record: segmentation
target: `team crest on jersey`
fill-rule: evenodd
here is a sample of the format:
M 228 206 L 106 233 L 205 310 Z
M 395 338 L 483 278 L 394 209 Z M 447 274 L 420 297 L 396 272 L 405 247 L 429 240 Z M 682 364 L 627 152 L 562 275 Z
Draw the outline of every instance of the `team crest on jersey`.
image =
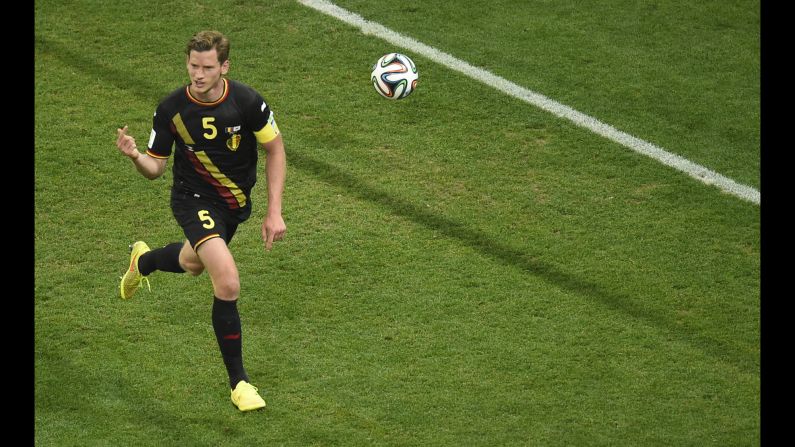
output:
M 230 135 L 226 142 L 227 147 L 232 151 L 236 151 L 239 147 L 241 139 L 241 135 L 237 133 L 241 128 L 241 126 L 236 126 L 232 127 L 225 127 L 225 133 Z
M 226 144 L 229 149 L 233 151 L 236 151 L 239 147 L 241 136 L 238 134 L 233 134 L 228 140 L 227 138 Z

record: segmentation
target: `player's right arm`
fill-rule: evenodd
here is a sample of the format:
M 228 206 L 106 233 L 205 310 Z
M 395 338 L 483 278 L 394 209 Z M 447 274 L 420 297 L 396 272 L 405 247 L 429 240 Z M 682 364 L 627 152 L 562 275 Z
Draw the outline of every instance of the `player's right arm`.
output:
M 128 127 L 126 126 L 117 130 L 118 135 L 116 145 L 120 152 L 132 160 L 137 170 L 145 177 L 151 180 L 159 177 L 164 173 L 167 163 L 167 158 L 158 158 L 149 156 L 148 154 L 139 152 L 135 140 L 132 136 L 127 134 Z

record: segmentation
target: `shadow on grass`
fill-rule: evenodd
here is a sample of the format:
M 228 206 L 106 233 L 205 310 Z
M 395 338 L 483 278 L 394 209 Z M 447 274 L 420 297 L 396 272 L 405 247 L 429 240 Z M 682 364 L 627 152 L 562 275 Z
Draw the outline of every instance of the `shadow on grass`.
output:
M 429 212 L 421 207 L 373 188 L 355 177 L 311 156 L 288 148 L 288 161 L 290 165 L 318 178 L 327 183 L 345 188 L 353 197 L 378 204 L 393 214 L 398 215 L 457 240 L 506 265 L 515 267 L 541 278 L 554 286 L 599 303 L 609 308 L 667 332 L 672 340 L 678 340 L 688 343 L 720 361 L 731 363 L 743 371 L 758 375 L 759 367 L 756 358 L 722 341 L 701 334 L 694 330 L 681 326 L 659 314 L 641 307 L 637 298 L 621 294 L 602 285 L 567 273 L 555 266 L 535 259 L 532 253 L 526 253 L 512 248 L 495 240 L 489 235 L 472 229 L 461 223 Z M 150 84 L 142 76 L 132 75 L 126 71 L 103 66 L 88 56 L 77 53 L 40 35 L 36 35 L 35 43 L 36 51 L 50 54 L 76 69 L 97 77 L 110 84 L 124 90 L 131 90 L 133 94 L 155 105 L 168 90 L 162 90 L 162 86 Z
M 197 437 L 197 432 L 192 425 L 205 427 L 221 439 L 236 431 L 232 426 L 229 414 L 237 415 L 223 387 L 218 387 L 219 410 L 217 414 L 205 417 L 195 413 L 181 413 L 168 410 L 158 396 L 146 395 L 154 388 L 142 388 L 125 379 L 125 373 L 119 371 L 106 375 L 102 380 L 96 381 L 97 370 L 86 371 L 85 367 L 74 363 L 67 352 L 62 352 L 45 347 L 38 361 L 44 367 L 37 380 L 37 388 L 48 390 L 36 399 L 36 410 L 43 418 L 68 416 L 70 432 L 58 434 L 55 421 L 39 420 L 40 427 L 35 430 L 37 444 L 48 438 L 52 440 L 69 437 L 67 445 L 85 445 L 100 439 L 110 445 L 137 445 L 164 441 L 177 442 L 182 445 L 207 445 L 208 439 Z M 112 396 L 103 404 L 103 395 Z M 63 387 L 64 383 L 68 383 L 68 388 Z
M 505 265 L 518 268 L 540 278 L 556 287 L 585 298 L 591 302 L 595 301 L 612 310 L 621 312 L 646 324 L 665 330 L 672 339 L 686 342 L 720 361 L 731 363 L 745 372 L 758 373 L 758 364 L 754 358 L 746 355 L 724 342 L 705 336 L 643 308 L 641 300 L 609 289 L 602 285 L 570 274 L 551 264 L 535 259 L 532 253 L 522 252 L 497 241 L 488 234 L 472 229 L 461 223 L 430 212 L 423 207 L 385 193 L 362 182 L 354 176 L 326 163 L 296 151 L 290 151 L 288 156 L 290 165 L 332 185 L 345 188 L 353 197 L 378 204 L 391 213 L 403 217 L 460 242 Z
M 40 34 L 35 34 L 34 47 L 37 59 L 42 54 L 47 54 L 56 58 L 72 68 L 94 77 L 98 77 L 103 81 L 119 89 L 120 93 L 130 91 L 137 97 L 142 98 L 148 102 L 152 102 L 152 109 L 166 95 L 178 87 L 178 85 L 163 87 L 165 86 L 153 84 L 146 81 L 147 77 L 137 68 L 135 72 L 119 68 L 112 68 L 101 64 L 90 57 L 90 53 L 85 54 L 74 52 L 66 46 L 48 39 Z M 116 125 L 110 117 L 109 125 Z M 187 85 L 187 72 L 185 81 Z M 115 126 L 113 130 L 115 135 Z

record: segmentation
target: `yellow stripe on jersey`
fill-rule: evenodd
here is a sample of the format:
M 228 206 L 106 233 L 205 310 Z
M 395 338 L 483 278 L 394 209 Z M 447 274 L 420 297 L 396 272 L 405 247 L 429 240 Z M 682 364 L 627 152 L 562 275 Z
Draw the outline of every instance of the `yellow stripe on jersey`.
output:
M 247 201 L 244 193 L 233 181 L 220 172 L 217 166 L 215 166 L 204 151 L 195 151 L 194 153 L 198 159 L 209 173 L 220 183 L 227 188 L 237 201 L 241 208 L 245 206 Z
M 264 144 L 269 142 L 276 138 L 276 137 L 280 132 L 276 124 L 272 112 L 267 123 L 263 128 L 255 132 L 256 139 L 260 144 Z
M 179 113 L 176 113 L 172 119 L 172 121 L 179 135 L 183 140 L 187 144 L 191 145 L 195 144 L 183 122 L 181 117 Z

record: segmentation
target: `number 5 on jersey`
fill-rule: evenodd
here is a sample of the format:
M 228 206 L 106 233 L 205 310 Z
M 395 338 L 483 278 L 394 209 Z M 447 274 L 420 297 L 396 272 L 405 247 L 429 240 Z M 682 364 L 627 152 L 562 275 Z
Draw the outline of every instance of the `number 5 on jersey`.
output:
M 206 210 L 201 210 L 198 212 L 198 216 L 201 221 L 204 222 L 203 225 L 204 228 L 209 229 L 214 228 L 215 224 L 214 220 L 210 217 L 209 212 Z
M 216 119 L 213 117 L 202 117 L 202 124 L 203 128 L 209 131 L 209 133 L 204 133 L 203 135 L 206 139 L 210 140 L 214 139 L 217 135 L 217 128 L 212 124 Z

